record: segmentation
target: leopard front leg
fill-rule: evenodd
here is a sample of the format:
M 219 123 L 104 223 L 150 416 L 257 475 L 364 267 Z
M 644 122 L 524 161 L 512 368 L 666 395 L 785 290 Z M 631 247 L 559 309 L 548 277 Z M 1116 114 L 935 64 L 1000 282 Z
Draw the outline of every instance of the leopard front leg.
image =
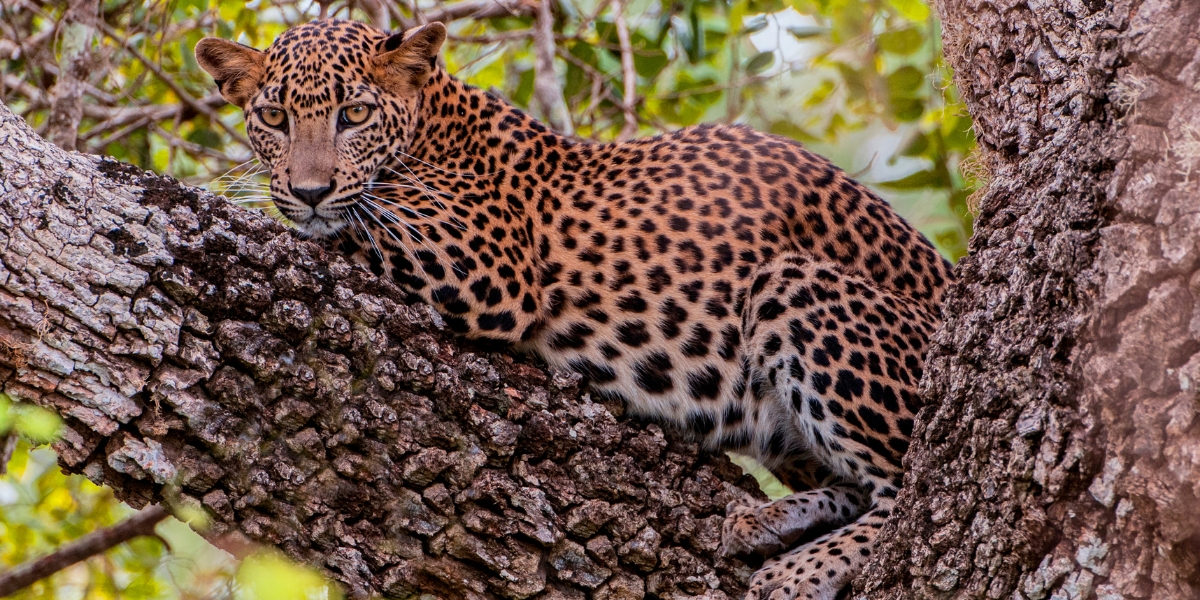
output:
M 770 559 L 752 576 L 745 600 L 831 600 L 838 597 L 863 567 L 871 555 L 879 532 L 890 513 L 892 502 L 879 505 L 856 521 L 806 544 Z
M 733 509 L 727 517 L 724 546 L 729 552 L 774 554 L 784 550 L 814 526 L 847 523 L 840 528 L 772 558 L 752 578 L 748 598 L 833 600 L 861 569 L 873 550 L 878 530 L 889 515 L 903 475 L 901 461 L 912 431 L 912 418 L 919 408 L 916 387 L 920 378 L 924 351 L 937 320 L 912 301 L 881 290 L 875 283 L 841 271 L 837 265 L 787 253 L 759 268 L 743 313 L 743 333 L 749 380 L 744 401 L 775 421 L 758 423 L 758 459 L 768 465 L 790 460 L 778 451 L 809 454 L 841 481 L 838 485 L 799 493 L 761 507 Z M 776 441 L 781 431 L 795 438 L 783 445 Z
M 757 506 L 748 506 L 732 503 L 727 508 L 727 515 L 723 527 L 722 545 L 725 555 L 755 554 L 762 556 L 773 556 L 787 549 L 805 533 L 817 526 L 828 525 L 841 525 L 855 518 L 862 512 L 866 502 L 856 486 L 843 484 L 818 490 L 799 492 L 777 500 Z

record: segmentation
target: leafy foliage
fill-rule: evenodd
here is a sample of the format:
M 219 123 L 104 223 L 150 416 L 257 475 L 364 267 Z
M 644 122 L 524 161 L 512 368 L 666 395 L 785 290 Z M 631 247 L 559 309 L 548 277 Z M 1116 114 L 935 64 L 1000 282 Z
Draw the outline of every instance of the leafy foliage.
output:
M 941 57 L 939 24 L 923 0 L 554 0 L 555 66 L 575 135 L 600 141 L 618 139 L 633 126 L 643 136 L 704 122 L 740 122 L 801 141 L 873 187 L 954 260 L 964 254 L 972 226 L 966 200 L 979 182 L 962 174 L 959 165 L 975 148 L 970 123 Z M 97 0 L 90 73 L 79 137 L 80 150 L 104 154 L 243 198 L 250 205 L 261 205 L 263 198 L 243 194 L 247 178 L 256 177 L 241 131 L 241 111 L 223 104 L 191 50 L 203 36 L 215 35 L 262 48 L 288 27 L 314 18 L 321 7 L 309 0 L 177 0 L 142 3 L 131 0 Z M 142 538 L 36 584 L 17 598 L 280 598 L 286 582 L 293 597 L 333 597 L 337 594 L 310 574 L 273 555 L 257 555 L 240 563 L 206 544 L 184 524 L 169 519 L 157 528 L 163 541 Z M 109 493 L 80 476 L 64 476 L 55 465 L 52 451 L 21 441 L 0 484 L 0 567 L 15 565 L 132 514 Z M 537 43 L 534 34 L 537 2 L 488 0 L 452 22 L 444 59 L 450 72 L 543 117 L 535 97 Z M 45 129 L 66 34 L 67 3 L 43 0 L 0 0 L 0 98 L 35 127 Z M 330 4 L 330 15 L 368 20 L 392 29 L 417 24 L 450 7 L 472 6 L 472 0 L 400 0 L 393 5 L 371 0 Z M 29 441 L 46 442 L 58 426 L 54 416 L 0 398 L 0 435 L 14 425 Z M 632 60 L 631 72 L 621 66 L 626 52 Z M 628 27 L 628 47 L 622 48 L 622 27 Z

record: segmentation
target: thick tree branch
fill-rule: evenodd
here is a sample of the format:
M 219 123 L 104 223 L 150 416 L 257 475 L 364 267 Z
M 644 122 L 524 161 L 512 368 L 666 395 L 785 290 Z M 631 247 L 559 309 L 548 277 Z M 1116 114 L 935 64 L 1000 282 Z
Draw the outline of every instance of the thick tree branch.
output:
M 308 242 L 299 241 L 280 223 L 179 183 L 94 157 L 62 152 L 37 137 L 6 109 L 0 109 L 0 386 L 13 397 L 54 409 L 66 419 L 58 450 L 64 468 L 105 484 L 134 506 L 160 501 L 167 492 L 212 514 L 214 536 L 233 529 L 329 571 L 356 597 L 428 593 L 440 598 L 608 597 L 700 595 L 738 597 L 751 568 L 717 556 L 725 503 L 757 493 L 755 484 L 722 456 L 709 456 L 652 424 L 617 419 L 622 409 L 580 398 L 578 376 L 546 372 L 526 362 L 449 337 L 430 307 L 402 304 L 400 290 Z
M 97 555 L 134 538 L 153 534 L 155 526 L 168 515 L 167 511 L 160 506 L 152 506 L 144 509 L 121 523 L 93 532 L 67 544 L 51 554 L 30 561 L 5 572 L 0 572 L 0 597 L 6 597 L 38 581 L 88 558 Z
M 924 409 L 906 462 L 910 467 L 892 524 L 862 584 L 867 598 L 1200 598 L 1200 463 L 1197 391 L 1200 368 L 1200 184 L 1188 177 L 1200 153 L 1200 39 L 1195 35 L 1200 3 L 1137 1 L 1073 4 L 948 0 L 941 3 L 946 53 L 973 117 L 981 151 L 993 176 L 982 201 L 970 254 L 958 265 L 958 285 L 946 300 L 946 319 L 927 360 Z

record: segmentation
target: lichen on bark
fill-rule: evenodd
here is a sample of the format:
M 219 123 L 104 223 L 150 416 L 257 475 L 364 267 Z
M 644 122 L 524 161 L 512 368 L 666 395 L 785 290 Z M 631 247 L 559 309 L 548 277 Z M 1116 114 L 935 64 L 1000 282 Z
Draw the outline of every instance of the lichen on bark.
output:
M 668 429 L 620 416 L 622 408 L 590 401 L 577 375 L 548 372 L 528 359 L 449 337 L 432 308 L 407 303 L 398 288 L 295 236 L 279 223 L 197 189 L 105 159 L 61 152 L 38 137 L 5 108 L 0 109 L 0 385 L 9 395 L 54 409 L 67 419 L 57 449 L 64 469 L 85 474 L 136 507 L 172 497 L 212 514 L 212 534 L 232 529 L 326 570 L 353 596 L 430 594 L 450 598 L 542 598 L 739 597 L 752 568 L 718 556 L 720 527 L 727 502 L 762 497 L 754 481 L 721 455 L 706 454 Z

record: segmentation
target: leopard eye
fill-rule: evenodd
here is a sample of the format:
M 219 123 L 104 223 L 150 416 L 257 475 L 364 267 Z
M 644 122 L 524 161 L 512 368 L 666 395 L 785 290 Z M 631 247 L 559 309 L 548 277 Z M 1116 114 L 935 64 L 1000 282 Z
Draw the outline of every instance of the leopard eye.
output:
M 359 125 L 365 122 L 371 114 L 371 106 L 363 104 L 350 106 L 342 109 L 340 116 L 342 123 L 349 125 Z
M 286 114 L 282 109 L 267 107 L 259 110 L 259 115 L 262 121 L 267 125 L 273 128 L 282 128 L 286 121 Z

